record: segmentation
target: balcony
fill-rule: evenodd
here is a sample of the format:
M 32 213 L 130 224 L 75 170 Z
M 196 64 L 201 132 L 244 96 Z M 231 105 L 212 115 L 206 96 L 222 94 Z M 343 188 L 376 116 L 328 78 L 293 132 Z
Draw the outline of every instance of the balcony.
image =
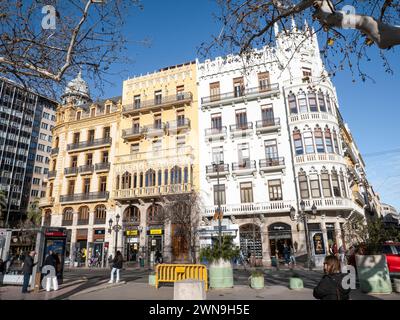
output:
M 226 139 L 227 133 L 227 128 L 226 126 L 222 126 L 222 127 L 211 128 L 205 129 L 205 134 L 206 140 L 211 141 L 218 141 Z
M 317 208 L 317 211 L 321 210 L 351 210 L 355 209 L 354 203 L 349 199 L 345 198 L 318 198 L 316 199 L 304 199 L 305 205 L 305 211 L 312 211 L 312 207 L 314 203 Z
M 89 219 L 78 219 L 77 224 L 78 225 L 88 225 L 89 223 Z
M 272 172 L 281 171 L 285 168 L 285 164 L 284 157 L 279 157 L 277 158 L 273 158 L 263 159 L 259 160 L 259 162 L 260 172 L 263 174 L 268 172 Z
M 53 148 L 51 151 L 51 156 L 57 155 L 59 152 L 59 148 L 57 147 L 58 148 Z
M 105 162 L 103 163 L 99 163 L 95 164 L 95 170 L 97 173 L 104 172 L 108 172 L 110 169 L 110 164 L 109 162 Z
M 237 163 L 232 163 L 232 173 L 234 176 L 239 175 L 248 175 L 255 174 L 256 170 L 256 162 L 254 159 L 253 161 L 249 160 L 247 160 Z
M 130 141 L 139 140 L 144 137 L 145 131 L 142 127 L 133 127 L 129 129 L 122 130 L 122 138 L 126 141 Z
M 112 138 L 110 137 L 105 137 L 107 138 L 94 139 L 96 140 L 69 144 L 67 146 L 67 151 L 70 152 L 82 151 L 83 150 L 94 149 L 107 146 L 111 146 Z
M 326 112 L 304 112 L 306 113 L 293 114 L 289 116 L 289 123 L 294 123 L 303 121 L 318 120 L 318 121 L 322 120 L 332 122 L 336 124 L 338 123 L 338 118 L 336 118 L 333 114 Z
M 356 204 L 363 208 L 366 203 L 365 204 L 365 200 L 362 194 L 358 191 L 354 191 L 352 192 L 353 198 Z
M 78 167 L 69 167 L 64 169 L 64 173 L 65 177 L 76 176 L 78 173 Z
M 107 201 L 109 197 L 109 192 L 103 191 L 105 192 L 94 192 L 78 194 L 68 195 L 64 195 L 60 196 L 60 203 L 71 203 L 90 202 L 103 201 Z
M 39 207 L 45 207 L 52 206 L 54 203 L 54 199 L 55 201 L 54 197 L 43 197 L 45 198 L 41 198 L 39 202 Z
M 95 217 L 94 222 L 95 225 L 99 225 L 106 224 L 106 219 L 104 218 L 96 218 Z
M 183 184 L 176 184 L 161 186 L 157 186 L 137 188 L 128 189 L 114 190 L 114 198 L 122 200 L 125 199 L 144 198 L 148 197 L 152 198 L 156 196 L 162 196 L 188 193 L 192 192 L 192 183 L 185 183 Z
M 230 125 L 231 137 L 237 137 L 241 136 L 243 137 L 252 134 L 253 130 L 253 124 L 252 122 L 248 122 L 246 123 L 245 123 Z
M 54 171 L 49 171 L 48 174 L 48 178 L 49 180 L 54 179 L 55 179 L 56 175 L 57 175 L 57 171 L 53 170 Z
M 157 98 L 152 99 L 140 102 L 130 104 L 123 106 L 123 115 L 136 115 L 140 113 L 159 110 L 176 106 L 178 106 L 192 103 L 192 93 L 188 92 L 184 92 L 178 94 Z
M 342 164 L 346 164 L 345 160 L 344 159 L 341 155 L 330 153 L 322 153 L 318 154 L 312 153 L 314 154 L 307 154 L 295 156 L 295 164 L 301 164 L 309 162 L 334 162 Z
M 229 175 L 229 164 L 221 164 L 217 165 L 207 165 L 206 168 L 206 177 L 209 178 L 217 178 L 219 174 L 220 179 L 221 178 L 226 177 Z
M 280 213 L 285 212 L 290 212 L 290 208 L 296 204 L 291 201 L 270 201 L 272 202 L 256 203 L 244 203 L 228 205 L 221 205 L 221 210 L 225 216 L 239 215 L 258 214 Z M 210 206 L 205 208 L 205 214 L 208 216 L 214 216 L 215 212 L 218 208 L 217 206 Z
M 92 174 L 94 170 L 94 166 L 92 165 L 84 165 L 79 167 L 79 173 L 82 175 L 88 174 Z
M 223 105 L 241 102 L 245 102 L 251 100 L 271 97 L 275 96 L 279 96 L 280 91 L 279 88 L 279 83 L 274 83 L 276 84 L 271 84 L 267 87 L 262 88 L 258 87 L 246 89 L 243 90 L 242 94 L 237 94 L 237 92 L 230 92 L 223 94 L 221 94 L 205 97 L 201 99 L 202 109 L 207 108 Z
M 161 124 L 154 125 L 149 125 L 144 127 L 146 133 L 146 137 L 152 138 L 156 137 L 160 137 L 164 135 L 165 133 L 166 126 L 165 123 L 161 123 Z
M 186 118 L 185 118 L 174 121 L 168 122 L 167 126 L 169 134 L 175 134 L 177 133 L 186 131 L 190 129 L 190 119 Z
M 62 226 L 72 226 L 73 222 L 73 220 L 62 220 Z
M 281 127 L 279 118 L 274 118 L 276 119 L 271 119 L 261 120 L 256 122 L 256 133 L 259 134 L 274 132 L 275 132 L 279 131 Z

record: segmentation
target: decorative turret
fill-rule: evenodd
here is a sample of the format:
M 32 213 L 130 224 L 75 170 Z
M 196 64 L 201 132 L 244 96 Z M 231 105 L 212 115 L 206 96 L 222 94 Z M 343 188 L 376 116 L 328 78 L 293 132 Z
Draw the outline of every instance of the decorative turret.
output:
M 88 85 L 85 80 L 82 79 L 81 70 L 75 79 L 71 80 L 67 85 L 64 93 L 61 97 L 63 104 L 73 103 L 75 105 L 81 105 L 92 101 L 90 97 L 89 89 Z

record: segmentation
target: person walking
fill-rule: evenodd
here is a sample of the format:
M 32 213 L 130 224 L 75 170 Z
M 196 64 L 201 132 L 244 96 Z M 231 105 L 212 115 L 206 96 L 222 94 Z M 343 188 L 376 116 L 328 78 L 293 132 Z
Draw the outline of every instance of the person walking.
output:
M 313 291 L 313 295 L 316 299 L 323 300 L 349 300 L 350 288 L 347 289 L 343 288 L 343 277 L 347 274 L 342 274 L 340 271 L 340 264 L 339 260 L 336 256 L 330 255 L 325 258 L 324 265 L 324 272 L 325 274 Z
M 284 243 L 283 254 L 286 266 L 287 265 L 289 265 L 290 261 L 290 251 L 288 246 L 287 243 Z
M 31 251 L 28 256 L 25 257 L 23 268 L 22 270 L 24 278 L 23 279 L 22 293 L 28 293 L 28 289 L 31 273 L 32 275 L 33 269 L 33 268 L 37 263 L 38 262 L 34 263 L 34 258 L 36 254 L 36 252 L 35 251 Z
M 122 255 L 120 251 L 117 251 L 116 255 L 113 260 L 112 263 L 111 279 L 110 280 L 108 283 L 113 283 L 114 281 L 114 275 L 115 271 L 117 273 L 116 282 L 117 283 L 119 283 L 120 279 L 120 270 L 122 269 L 123 263 L 123 259 Z
M 156 264 L 158 264 L 162 263 L 162 256 L 160 251 L 158 249 L 155 254 L 155 260 Z
M 289 249 L 289 253 L 290 257 L 289 256 L 290 264 L 291 264 L 292 268 L 296 266 L 295 250 L 293 246 L 294 245 L 290 245 Z
M 346 264 L 346 259 L 345 255 L 346 251 L 343 244 L 339 247 L 339 258 L 342 269 Z

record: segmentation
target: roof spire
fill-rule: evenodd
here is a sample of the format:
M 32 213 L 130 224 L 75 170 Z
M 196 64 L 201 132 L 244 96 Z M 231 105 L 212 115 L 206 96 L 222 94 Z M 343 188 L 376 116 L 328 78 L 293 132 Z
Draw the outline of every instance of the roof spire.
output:
M 297 28 L 294 17 L 292 15 L 291 18 L 291 24 L 292 30 L 297 29 Z

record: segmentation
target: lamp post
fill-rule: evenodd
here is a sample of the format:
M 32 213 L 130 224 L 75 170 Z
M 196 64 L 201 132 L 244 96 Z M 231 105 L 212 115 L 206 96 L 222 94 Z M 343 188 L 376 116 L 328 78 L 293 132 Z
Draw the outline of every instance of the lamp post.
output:
M 118 213 L 116 216 L 116 223 L 113 227 L 113 221 L 111 217 L 108 222 L 109 222 L 109 227 L 108 231 L 110 235 L 112 232 L 113 229 L 115 233 L 115 244 L 114 257 L 115 257 L 117 253 L 118 239 L 118 233 L 122 228 L 121 224 L 120 226 L 119 223 L 120 216 Z
M 222 230 L 221 213 L 221 209 L 219 189 L 219 181 L 220 183 L 219 176 L 219 168 L 221 164 L 223 164 L 222 160 L 218 163 L 214 163 L 213 166 L 216 167 L 217 177 L 217 184 L 218 192 L 217 196 L 218 214 L 218 229 L 219 247 L 221 251 L 222 245 Z

